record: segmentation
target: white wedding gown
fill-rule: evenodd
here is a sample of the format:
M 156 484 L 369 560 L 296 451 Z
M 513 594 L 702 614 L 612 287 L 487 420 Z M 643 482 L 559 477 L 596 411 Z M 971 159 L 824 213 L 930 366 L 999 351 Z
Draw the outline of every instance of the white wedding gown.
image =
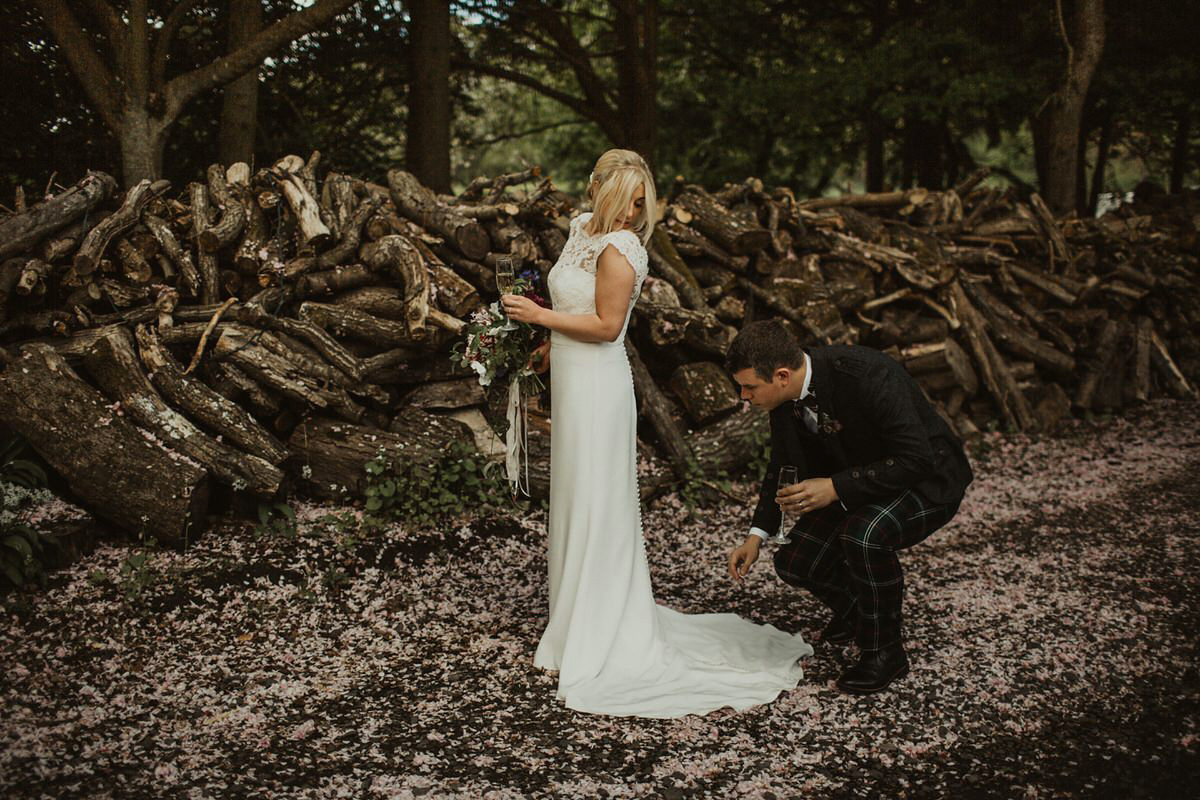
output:
M 771 701 L 783 690 L 794 688 L 804 675 L 798 660 L 814 652 L 801 636 L 747 621 L 731 613 L 686 615 L 655 603 L 642 533 L 636 470 L 636 409 L 631 370 L 623 344 L 630 311 L 648 271 L 646 251 L 634 233 L 625 230 L 594 237 L 582 231 L 587 214 L 572 221 L 570 238 L 547 280 L 554 309 L 568 314 L 594 313 L 596 259 L 609 243 L 625 255 L 636 271 L 635 286 L 621 334 L 615 342 L 584 343 L 553 332 L 551 352 L 552 406 L 548 561 L 550 615 L 535 656 L 535 667 L 558 671 L 558 698 L 574 710 L 611 715 L 667 718 L 706 713 L 728 705 L 739 710 Z M 713 580 L 721 580 L 725 553 L 713 553 Z

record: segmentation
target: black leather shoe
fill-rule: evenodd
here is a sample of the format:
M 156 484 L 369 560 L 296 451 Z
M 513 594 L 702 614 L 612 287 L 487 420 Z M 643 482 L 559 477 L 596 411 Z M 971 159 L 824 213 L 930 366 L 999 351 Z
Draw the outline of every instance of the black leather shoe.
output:
M 820 634 L 820 640 L 826 643 L 837 645 L 848 643 L 854 640 L 855 634 L 854 622 L 855 616 L 850 617 L 834 616 Z
M 905 652 L 900 645 L 883 650 L 863 652 L 857 664 L 844 671 L 837 681 L 838 689 L 853 694 L 871 694 L 885 689 L 891 682 L 907 675 L 909 671 L 909 663 Z

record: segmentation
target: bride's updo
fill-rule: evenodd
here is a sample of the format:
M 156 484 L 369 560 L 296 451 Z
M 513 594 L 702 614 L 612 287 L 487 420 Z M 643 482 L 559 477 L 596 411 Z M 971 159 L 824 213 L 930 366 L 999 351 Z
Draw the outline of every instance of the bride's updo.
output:
M 653 177 L 644 159 L 632 150 L 612 149 L 600 156 L 589 179 L 587 194 L 592 203 L 593 216 L 583 228 L 590 235 L 607 233 L 616 229 L 638 185 L 644 188 L 644 201 L 641 213 L 630 227 L 644 244 L 648 242 L 653 230 L 657 201 Z

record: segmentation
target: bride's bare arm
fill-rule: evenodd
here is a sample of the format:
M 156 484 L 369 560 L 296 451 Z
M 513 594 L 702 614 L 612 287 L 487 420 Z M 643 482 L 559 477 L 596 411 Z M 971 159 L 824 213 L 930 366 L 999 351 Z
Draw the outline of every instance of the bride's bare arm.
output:
M 609 244 L 597 259 L 595 298 L 596 314 L 568 314 L 544 308 L 525 297 L 514 295 L 503 295 L 502 300 L 505 311 L 512 320 L 540 325 L 584 342 L 615 341 L 620 334 L 633 290 L 635 275 L 634 269 L 628 260 L 617 248 Z

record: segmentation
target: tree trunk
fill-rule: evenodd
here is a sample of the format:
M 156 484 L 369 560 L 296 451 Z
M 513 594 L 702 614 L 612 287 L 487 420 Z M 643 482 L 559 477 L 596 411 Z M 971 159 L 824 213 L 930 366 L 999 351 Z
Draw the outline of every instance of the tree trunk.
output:
M 254 146 L 257 123 L 258 93 L 258 66 L 230 83 L 225 87 L 218 137 L 219 159 L 222 164 L 228 165 L 238 162 L 244 162 L 253 166 Z M 254 39 L 263 28 L 263 15 L 262 0 L 229 0 L 229 23 L 228 52 L 233 53 Z
M 1086 102 L 1081 121 L 1076 152 L 1075 197 L 1073 208 L 1081 213 L 1089 206 L 1088 181 L 1088 161 L 1087 157 L 1088 145 L 1094 126 L 1094 120 L 1091 120 L 1093 102 Z
M 1102 52 L 1105 39 L 1105 17 L 1103 0 L 1077 0 L 1070 33 L 1064 31 L 1068 53 L 1066 73 L 1061 84 L 1044 105 L 1034 120 L 1035 152 L 1042 192 L 1049 207 L 1058 217 L 1076 209 L 1076 183 L 1079 166 L 1078 145 L 1086 95 Z M 1060 19 L 1063 27 L 1067 27 L 1065 19 Z
M 414 0 L 406 4 L 410 13 L 410 73 L 406 154 L 406 168 L 425 185 L 440 193 L 450 193 L 450 100 L 449 77 L 451 40 L 449 2 L 445 0 Z
M 166 140 L 167 126 L 159 119 L 152 117 L 148 109 L 127 106 L 120 118 L 118 135 L 122 160 L 122 171 L 125 186 L 133 186 L 143 179 L 157 180 L 162 173 L 163 153 Z
M 1087 197 L 1087 208 L 1089 216 L 1095 216 L 1098 205 L 1098 198 L 1104 187 L 1104 177 L 1112 142 L 1113 124 L 1112 113 L 1105 115 L 1101 125 L 1100 136 L 1097 147 L 1097 155 L 1092 178 Z
M 82 24 L 66 0 L 33 0 L 71 69 L 86 94 L 92 109 L 120 141 L 123 173 L 127 187 L 145 178 L 155 179 L 161 174 L 164 144 L 170 127 L 190 101 L 204 92 L 240 78 L 288 43 L 323 25 L 356 0 L 316 0 L 252 36 L 244 45 L 221 57 L 167 80 L 165 75 L 169 49 L 176 33 L 182 29 L 194 2 L 178 1 L 151 37 L 148 0 L 132 0 L 119 14 L 109 3 L 97 1 L 85 4 L 99 21 L 99 29 L 117 53 L 108 61 L 95 50 L 93 21 Z
M 913 127 L 913 157 L 916 174 L 917 185 L 929 189 L 941 188 L 943 184 L 943 172 L 941 152 L 941 137 L 938 123 L 925 120 L 915 120 L 911 123 Z
M 1173 195 L 1182 192 L 1184 179 L 1188 165 L 1189 143 L 1191 133 L 1192 111 L 1190 107 L 1185 107 L 1180 112 L 1175 136 L 1172 149 L 1169 190 Z
M 617 72 L 618 106 L 622 122 L 624 141 L 617 144 L 640 153 L 648 162 L 653 163 L 657 137 L 657 50 L 658 0 L 615 0 L 612 4 L 615 11 L 614 30 L 617 36 L 618 52 L 614 60 Z
M 865 192 L 870 193 L 879 193 L 883 191 L 884 183 L 884 148 L 885 132 L 883 120 L 875 110 L 871 109 L 866 112 L 865 126 L 867 139 L 866 144 L 866 159 Z

